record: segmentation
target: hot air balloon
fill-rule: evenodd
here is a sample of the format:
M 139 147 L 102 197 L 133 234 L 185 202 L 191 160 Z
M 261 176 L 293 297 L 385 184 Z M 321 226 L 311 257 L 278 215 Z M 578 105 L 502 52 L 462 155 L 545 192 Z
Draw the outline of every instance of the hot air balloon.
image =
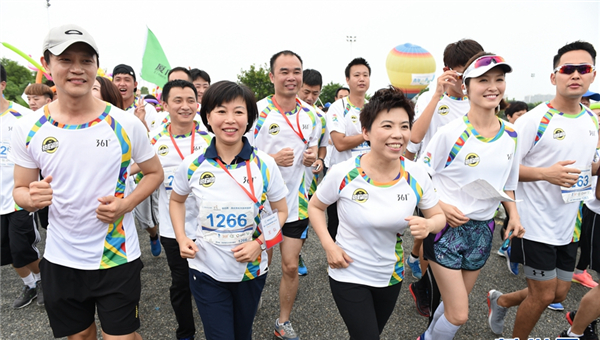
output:
M 386 60 L 386 66 L 387 72 L 390 82 L 393 86 L 402 90 L 408 98 L 412 98 L 431 83 L 435 76 L 436 64 L 434 58 L 428 51 L 417 45 L 408 43 L 394 47 L 389 53 Z

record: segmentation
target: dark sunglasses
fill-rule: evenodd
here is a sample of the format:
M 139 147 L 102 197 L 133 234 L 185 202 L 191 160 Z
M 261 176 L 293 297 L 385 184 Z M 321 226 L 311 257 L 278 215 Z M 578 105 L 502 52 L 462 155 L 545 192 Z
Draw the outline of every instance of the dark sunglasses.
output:
M 587 74 L 592 72 L 595 71 L 595 66 L 588 64 L 565 64 L 558 67 L 554 70 L 555 74 L 557 72 L 563 74 L 568 74 L 568 75 L 572 74 L 576 71 L 580 74 Z

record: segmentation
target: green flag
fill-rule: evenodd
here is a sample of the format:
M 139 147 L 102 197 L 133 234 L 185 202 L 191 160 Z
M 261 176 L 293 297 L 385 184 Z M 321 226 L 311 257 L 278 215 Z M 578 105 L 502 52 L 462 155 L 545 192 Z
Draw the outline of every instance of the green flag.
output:
M 157 85 L 162 88 L 168 80 L 168 73 L 171 68 L 166 56 L 158 40 L 152 31 L 148 28 L 146 44 L 142 62 L 141 78 L 147 81 Z

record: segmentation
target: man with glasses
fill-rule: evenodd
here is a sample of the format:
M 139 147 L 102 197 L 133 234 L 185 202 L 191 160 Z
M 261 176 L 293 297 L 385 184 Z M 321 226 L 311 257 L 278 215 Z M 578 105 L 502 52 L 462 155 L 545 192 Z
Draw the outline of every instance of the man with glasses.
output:
M 513 238 L 511 261 L 523 264 L 528 287 L 516 292 L 504 294 L 492 289 L 488 294 L 489 315 L 488 319 L 492 332 L 502 334 L 505 315 L 509 307 L 519 306 L 512 336 L 526 339 L 547 306 L 564 300 L 570 288 L 577 254 L 577 239 L 572 238 L 580 203 L 594 195 L 591 189 L 591 177 L 598 172 L 598 164 L 592 163 L 598 139 L 598 123 L 595 115 L 580 104 L 580 100 L 594 80 L 596 50 L 587 42 L 577 41 L 560 48 L 554 59 L 554 70 L 551 76 L 551 83 L 556 86 L 556 95 L 552 100 L 541 104 L 517 121 L 515 126 L 519 136 L 520 152 L 516 154 L 521 160 L 518 188 L 516 192 L 517 204 L 522 224 L 526 230 L 524 239 Z

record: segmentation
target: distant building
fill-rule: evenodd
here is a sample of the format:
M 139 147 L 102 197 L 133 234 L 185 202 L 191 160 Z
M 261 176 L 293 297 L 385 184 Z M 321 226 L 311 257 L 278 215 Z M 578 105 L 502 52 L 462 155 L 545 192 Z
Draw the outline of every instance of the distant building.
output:
M 531 95 L 527 96 L 524 97 L 524 101 L 527 103 L 535 103 L 539 102 L 548 101 L 554 98 L 554 95 L 552 94 L 544 94 L 546 95 L 541 94 L 537 94 L 532 96 Z

